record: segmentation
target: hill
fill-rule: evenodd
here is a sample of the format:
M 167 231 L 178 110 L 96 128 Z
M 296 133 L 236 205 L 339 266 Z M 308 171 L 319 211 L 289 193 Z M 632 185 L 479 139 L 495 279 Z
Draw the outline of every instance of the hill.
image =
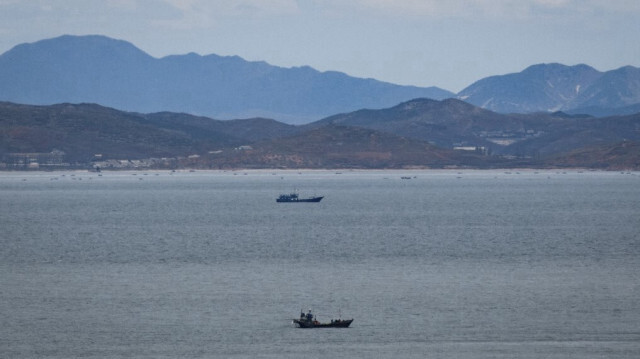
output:
M 339 72 L 320 72 L 308 67 L 284 68 L 270 65 L 264 62 L 250 62 L 236 56 L 223 57 L 212 54 L 203 56 L 194 53 L 154 58 L 127 42 L 102 36 L 63 36 L 27 44 L 20 44 L 0 56 L 0 101 L 42 105 L 61 103 L 96 103 L 124 110 L 148 113 L 165 111 L 189 113 L 222 119 L 261 117 L 275 118 L 288 123 L 305 123 L 337 113 L 365 108 L 384 108 L 412 98 L 425 97 L 439 99 L 455 96 L 450 92 L 434 87 L 425 88 L 395 85 L 370 79 L 355 78 Z
M 19 169 L 47 166 L 55 168 L 67 166 L 89 168 L 96 165 L 105 168 L 158 167 L 235 168 L 400 168 L 410 166 L 429 166 L 440 167 L 448 165 L 483 166 L 492 161 L 476 153 L 464 153 L 439 148 L 424 142 L 405 138 L 392 134 L 362 128 L 328 125 L 311 129 L 284 124 L 270 119 L 255 119 L 222 121 L 184 114 L 167 112 L 148 114 L 125 112 L 93 104 L 61 104 L 49 106 L 20 105 L 0 102 L 0 161 L 4 168 Z
M 603 118 L 561 113 L 548 114 L 508 115 L 493 113 L 454 99 L 440 101 L 417 99 L 384 110 L 362 110 L 335 116 L 304 126 L 294 126 L 263 118 L 223 121 L 180 113 L 165 112 L 146 114 L 121 111 L 93 104 L 61 104 L 49 106 L 38 106 L 0 103 L 0 168 L 10 169 L 75 167 L 130 168 L 144 167 L 167 168 L 346 168 L 467 167 L 472 168 L 566 166 L 606 168 L 607 161 L 615 159 L 598 149 L 618 143 L 640 143 L 640 114 Z M 633 166 L 640 157 L 636 146 L 626 145 L 616 150 L 619 155 L 610 168 Z
M 492 166 L 501 160 L 486 157 L 474 152 L 468 153 L 439 148 L 422 141 L 414 140 L 383 132 L 363 128 L 334 125 L 327 125 L 308 130 L 289 137 L 255 143 L 249 151 L 245 151 L 239 156 L 236 152 L 230 156 L 218 156 L 215 161 L 219 165 L 234 167 L 287 168 L 387 168 L 432 167 L 439 168 L 452 165 L 459 166 L 482 167 Z
M 457 145 L 487 146 L 491 143 L 475 134 L 481 126 L 483 130 L 499 128 L 507 132 L 514 125 L 509 122 L 507 116 L 491 112 L 455 99 L 450 99 L 439 101 L 428 99 L 414 99 L 387 109 L 377 110 L 361 110 L 350 113 L 335 115 L 307 125 L 311 127 L 323 126 L 329 124 L 334 124 L 363 127 L 387 132 L 415 139 L 426 141 L 443 148 L 452 148 Z
M 610 143 L 597 146 L 593 146 L 577 149 L 564 154 L 550 157 L 544 161 L 550 166 L 563 167 L 578 167 L 598 169 L 615 170 L 640 169 L 640 142 L 623 141 L 616 143 Z
M 587 146 L 618 142 L 624 139 L 633 140 L 640 140 L 640 114 L 602 118 L 580 115 L 570 115 L 562 112 L 523 114 L 501 114 L 486 110 L 455 99 L 449 99 L 438 101 L 427 99 L 415 99 L 390 108 L 381 110 L 364 110 L 332 116 L 308 125 L 310 127 L 338 124 L 346 126 L 355 126 L 373 129 L 428 142 L 443 148 L 466 147 L 485 147 L 491 154 L 521 157 L 538 157 L 556 154 Z
M 21 105 L 3 102 L 0 106 L 0 154 L 6 156 L 11 153 L 47 153 L 55 150 L 65 152 L 66 161 L 85 163 L 91 161 L 97 153 L 105 158 L 118 159 L 137 159 L 153 157 L 168 157 L 183 156 L 236 146 L 267 136 L 273 138 L 290 134 L 297 129 L 293 126 L 284 124 L 271 120 L 252 120 L 222 121 L 182 114 L 167 113 L 141 114 L 121 111 L 93 104 L 61 104 L 49 106 Z

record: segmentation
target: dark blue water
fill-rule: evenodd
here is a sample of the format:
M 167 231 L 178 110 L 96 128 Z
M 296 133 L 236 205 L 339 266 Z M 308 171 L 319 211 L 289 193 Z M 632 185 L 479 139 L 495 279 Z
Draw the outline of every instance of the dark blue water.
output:
M 247 172 L 145 173 L 0 173 L 0 358 L 177 358 L 251 358 L 338 357 L 367 358 L 637 358 L 640 353 L 640 173 L 456 171 L 369 172 L 251 171 Z M 301 330 L 293 327 L 290 320 L 311 307 L 321 321 L 338 317 L 355 319 L 350 329 Z M 302 196 L 325 195 L 319 204 L 276 204 L 275 197 L 298 187 Z

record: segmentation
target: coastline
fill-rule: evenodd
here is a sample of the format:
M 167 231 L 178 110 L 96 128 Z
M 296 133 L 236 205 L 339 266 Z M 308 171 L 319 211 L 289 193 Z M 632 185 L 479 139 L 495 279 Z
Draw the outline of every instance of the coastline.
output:
M 171 170 L 147 169 L 141 170 L 104 170 L 100 172 L 81 170 L 29 170 L 25 171 L 15 170 L 0 170 L 0 178 L 21 177 L 27 176 L 40 177 L 83 177 L 87 178 L 137 176 L 143 177 L 150 176 L 215 175 L 226 175 L 235 176 L 258 175 L 272 176 L 293 175 L 330 175 L 371 174 L 391 175 L 399 178 L 412 179 L 419 175 L 454 175 L 458 176 L 466 174 L 486 174 L 511 176 L 526 175 L 550 175 L 587 174 L 592 173 L 640 175 L 640 170 L 617 170 L 581 168 L 559 169 L 515 168 L 485 169 L 418 169 L 411 169 L 235 169 L 231 170 L 205 169 L 195 170 L 191 169 Z

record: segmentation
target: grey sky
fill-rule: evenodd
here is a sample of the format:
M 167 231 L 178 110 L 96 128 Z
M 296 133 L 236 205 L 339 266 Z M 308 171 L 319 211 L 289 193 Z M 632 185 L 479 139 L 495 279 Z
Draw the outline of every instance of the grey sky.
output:
M 456 92 L 486 76 L 520 71 L 532 64 L 555 62 L 571 65 L 584 63 L 604 71 L 627 65 L 640 66 L 640 1 L 630 0 L 299 0 L 0 0 L 0 53 L 20 43 L 31 42 L 64 34 L 100 34 L 128 41 L 154 57 L 193 52 L 201 54 L 236 55 L 252 61 L 265 61 L 273 65 L 287 67 L 309 65 L 321 71 L 333 70 L 344 72 L 352 76 L 373 78 L 394 83 L 423 86 L 436 86 Z

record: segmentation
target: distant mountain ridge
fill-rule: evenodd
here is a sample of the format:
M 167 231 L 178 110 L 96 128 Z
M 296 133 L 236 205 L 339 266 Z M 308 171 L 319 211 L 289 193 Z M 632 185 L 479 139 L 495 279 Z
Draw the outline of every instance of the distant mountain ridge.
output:
M 202 56 L 194 53 L 154 58 L 128 42 L 97 35 L 85 36 L 64 36 L 16 46 L 0 56 L 0 101 L 40 105 L 63 103 L 95 103 L 128 111 L 147 112 L 171 111 L 188 113 L 222 119 L 257 117 L 267 117 L 290 123 L 306 123 L 337 113 L 366 108 L 383 108 L 417 97 L 441 99 L 454 96 L 451 92 L 434 87 L 425 88 L 392 84 L 370 79 L 355 78 L 339 72 L 320 72 L 308 67 L 282 68 L 262 62 L 250 62 L 236 56 L 224 57 L 213 55 Z
M 640 69 L 632 66 L 627 66 L 602 73 L 585 64 L 570 66 L 553 63 L 533 65 L 518 73 L 487 77 L 476 82 L 458 93 L 458 98 L 475 105 L 495 112 L 506 113 L 520 113 L 564 111 L 571 113 L 586 113 L 600 116 L 632 114 L 638 111 L 640 103 Z
M 454 97 L 484 109 L 500 113 L 564 112 L 575 114 L 585 113 L 597 116 L 627 115 L 640 112 L 640 69 L 632 66 L 601 72 L 585 64 L 570 66 L 555 63 L 533 65 L 518 73 L 487 77 L 474 83 L 457 94 L 435 87 L 400 86 L 371 79 L 354 78 L 336 71 L 319 72 L 308 66 L 288 68 L 273 66 L 264 62 L 249 62 L 237 56 L 200 55 L 193 53 L 154 58 L 130 43 L 98 35 L 78 36 L 65 36 L 17 45 L 0 56 L 0 101 L 40 105 L 63 103 L 96 103 L 122 110 L 146 113 L 166 111 L 187 113 L 221 119 L 253 118 L 257 117 L 270 118 L 291 124 L 304 124 L 333 115 L 364 109 L 384 109 L 415 98 L 445 99 Z

